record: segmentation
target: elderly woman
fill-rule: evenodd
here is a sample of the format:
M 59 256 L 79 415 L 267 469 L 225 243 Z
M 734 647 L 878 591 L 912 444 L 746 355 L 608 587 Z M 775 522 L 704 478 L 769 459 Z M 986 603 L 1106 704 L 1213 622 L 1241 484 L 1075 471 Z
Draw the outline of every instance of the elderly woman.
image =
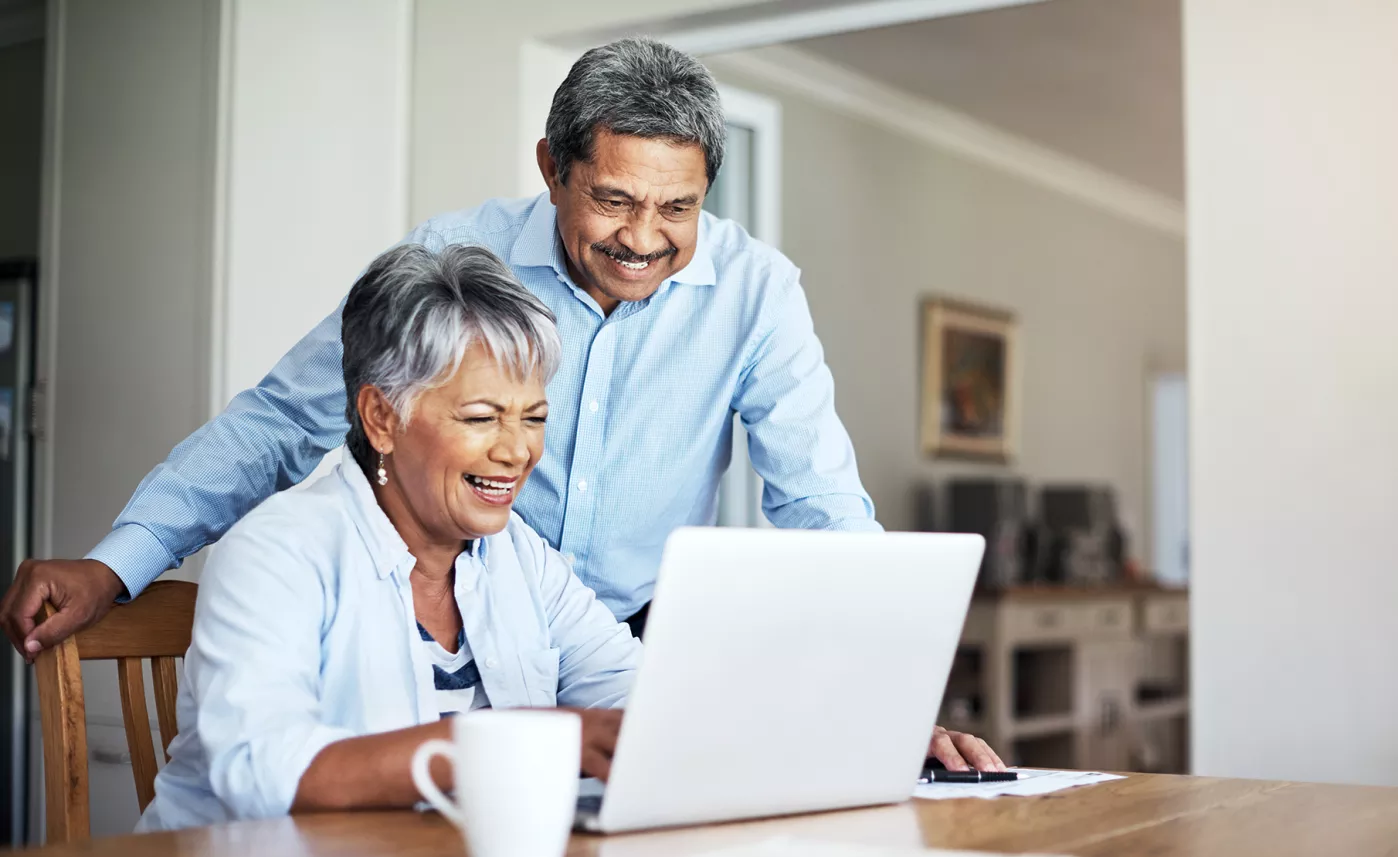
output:
M 449 735 L 445 715 L 487 707 L 581 707 L 585 772 L 605 777 L 620 718 L 621 705 L 638 664 L 640 645 L 575 576 L 566 561 L 510 509 L 541 454 L 548 407 L 544 388 L 559 362 L 560 347 L 552 316 L 487 249 L 451 246 L 438 255 L 414 244 L 381 255 L 355 285 L 343 307 L 344 377 L 348 396 L 346 452 L 334 471 L 308 487 L 271 497 L 228 533 L 204 569 L 178 706 L 179 732 L 138 830 L 155 830 L 326 809 L 409 806 L 418 798 L 410 778 L 410 758 L 421 741 Z M 433 770 L 443 788 L 450 786 L 450 770 Z

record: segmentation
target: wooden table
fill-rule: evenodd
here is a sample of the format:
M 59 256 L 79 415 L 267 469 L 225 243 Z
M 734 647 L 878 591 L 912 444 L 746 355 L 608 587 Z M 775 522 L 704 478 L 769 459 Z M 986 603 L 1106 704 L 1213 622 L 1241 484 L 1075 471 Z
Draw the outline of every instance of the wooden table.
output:
M 886 846 L 963 848 L 992 851 L 1154 857 L 1166 855 L 1321 855 L 1327 857 L 1398 855 L 1398 789 L 1134 774 L 1126 779 L 1036 798 L 912 802 L 895 806 L 782 819 L 606 837 L 574 835 L 568 857 L 683 857 L 779 835 Z M 350 857 L 430 857 L 465 854 L 460 834 L 439 816 L 408 811 L 309 816 L 232 824 L 170 833 L 114 837 L 27 852 L 45 857 L 78 854 L 155 857 L 213 857 L 335 855 Z

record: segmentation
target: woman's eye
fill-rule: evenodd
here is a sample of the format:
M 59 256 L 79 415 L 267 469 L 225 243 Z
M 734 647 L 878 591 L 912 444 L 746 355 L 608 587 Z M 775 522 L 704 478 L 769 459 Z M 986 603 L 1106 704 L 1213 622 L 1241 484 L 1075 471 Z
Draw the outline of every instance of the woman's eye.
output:
M 540 416 L 538 417 L 529 417 L 525 421 L 535 425 L 545 425 L 547 418 L 546 416 Z
M 475 425 L 486 424 L 493 422 L 495 418 L 492 416 L 477 416 L 473 417 L 465 417 L 461 420 L 466 423 Z

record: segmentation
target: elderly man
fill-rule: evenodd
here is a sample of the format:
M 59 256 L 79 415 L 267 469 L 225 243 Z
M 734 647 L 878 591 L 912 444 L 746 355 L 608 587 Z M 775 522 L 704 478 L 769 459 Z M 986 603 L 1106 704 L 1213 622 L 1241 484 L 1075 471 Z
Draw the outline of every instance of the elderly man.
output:
M 702 213 L 701 204 L 722 163 L 726 126 L 714 78 L 696 59 L 654 41 L 628 38 L 590 51 L 577 61 L 555 95 L 537 159 L 549 191 L 533 200 L 501 200 L 428 220 L 404 239 L 436 250 L 454 244 L 481 244 L 499 255 L 556 316 L 564 350 L 561 368 L 548 387 L 551 410 L 545 454 L 515 505 L 526 521 L 568 560 L 609 609 L 641 631 L 664 540 L 678 525 L 714 523 L 719 480 L 729 461 L 732 413 L 739 413 L 749 433 L 752 463 L 764 481 L 763 512 L 779 527 L 876 530 L 872 504 L 859 482 L 852 445 L 834 410 L 833 386 L 794 265 L 779 252 L 750 237 L 739 225 Z M 116 599 L 136 596 L 153 578 L 219 537 L 261 500 L 303 479 L 345 437 L 345 393 L 340 377 L 340 310 L 335 311 L 290 351 L 257 387 L 239 394 L 224 412 L 185 441 L 144 480 L 108 535 L 84 560 L 25 562 L 0 609 L 0 622 L 26 658 L 98 619 Z M 961 767 L 959 751 L 989 769 L 999 762 L 978 738 L 939 732 L 937 754 L 952 767 Z M 46 598 L 59 609 L 54 617 L 36 626 L 34 618 Z

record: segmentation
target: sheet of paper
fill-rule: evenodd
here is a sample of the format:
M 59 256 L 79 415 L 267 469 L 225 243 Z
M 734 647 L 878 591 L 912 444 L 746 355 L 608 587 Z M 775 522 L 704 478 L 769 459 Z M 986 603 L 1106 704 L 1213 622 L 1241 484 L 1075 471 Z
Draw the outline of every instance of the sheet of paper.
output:
M 1030 770 L 1018 769 L 1019 779 L 1015 781 L 969 784 L 937 783 L 919 784 L 914 791 L 914 798 L 933 800 L 942 800 L 964 798 L 992 799 L 1004 796 L 1034 796 L 1123 778 L 1122 776 L 1095 772 L 1056 770 Z
M 706 852 L 700 857 L 999 857 L 985 852 L 934 849 L 887 847 L 850 843 L 842 843 L 782 836 L 751 843 Z M 1036 857 L 1036 855 L 1022 855 L 1022 857 Z

